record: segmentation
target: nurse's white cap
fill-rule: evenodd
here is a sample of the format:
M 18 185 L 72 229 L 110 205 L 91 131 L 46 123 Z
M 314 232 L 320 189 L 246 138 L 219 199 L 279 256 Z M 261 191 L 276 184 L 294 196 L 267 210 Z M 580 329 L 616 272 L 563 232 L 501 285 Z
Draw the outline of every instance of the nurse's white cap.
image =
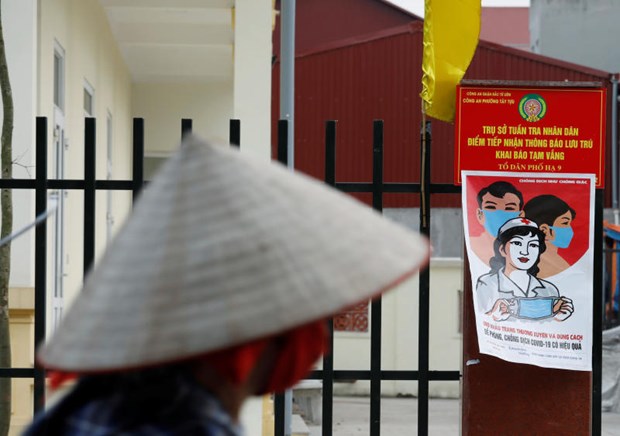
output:
M 538 224 L 530 219 L 523 217 L 519 217 L 508 220 L 504 223 L 500 228 L 498 232 L 498 236 L 510 229 L 517 227 L 532 227 L 538 229 Z

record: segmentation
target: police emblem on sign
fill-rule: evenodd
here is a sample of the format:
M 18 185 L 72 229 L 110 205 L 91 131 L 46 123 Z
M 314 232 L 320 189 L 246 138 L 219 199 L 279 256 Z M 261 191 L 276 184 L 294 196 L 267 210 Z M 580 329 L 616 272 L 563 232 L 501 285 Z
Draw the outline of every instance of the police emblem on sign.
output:
M 529 122 L 537 122 L 545 116 L 547 110 L 547 106 L 545 101 L 540 95 L 536 94 L 527 94 L 520 100 L 518 108 L 519 108 L 519 112 L 522 118 Z

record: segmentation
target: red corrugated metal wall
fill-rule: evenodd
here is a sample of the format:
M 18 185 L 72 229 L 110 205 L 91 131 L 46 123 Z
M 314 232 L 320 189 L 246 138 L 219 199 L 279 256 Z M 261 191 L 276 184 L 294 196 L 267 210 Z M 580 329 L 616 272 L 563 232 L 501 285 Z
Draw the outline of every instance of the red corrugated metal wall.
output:
M 374 119 L 384 119 L 384 177 L 386 182 L 415 182 L 419 181 L 420 141 L 419 127 L 421 120 L 420 106 L 422 45 L 422 23 L 412 23 L 367 37 L 343 42 L 329 49 L 297 57 L 296 63 L 295 118 L 295 165 L 298 170 L 320 179 L 324 177 L 324 125 L 326 120 L 338 119 L 336 177 L 338 182 L 359 182 L 371 180 L 372 164 L 372 123 Z M 489 43 L 481 41 L 465 79 L 548 81 L 603 81 L 611 96 L 611 86 L 606 73 L 589 69 Z M 432 181 L 438 183 L 453 183 L 454 139 L 453 125 L 433 119 L 432 168 Z M 272 111 L 274 152 L 277 135 L 275 130 L 279 112 L 279 63 L 275 63 L 273 71 Z M 385 197 L 384 207 L 415 207 L 419 203 L 416 195 L 392 194 Z M 460 207 L 460 197 L 442 195 L 432 199 L 432 207 Z M 370 201 L 370 196 L 359 196 L 363 201 Z M 606 185 L 609 186 L 610 172 L 608 168 Z M 609 144 L 607 148 L 609 163 L 610 149 Z

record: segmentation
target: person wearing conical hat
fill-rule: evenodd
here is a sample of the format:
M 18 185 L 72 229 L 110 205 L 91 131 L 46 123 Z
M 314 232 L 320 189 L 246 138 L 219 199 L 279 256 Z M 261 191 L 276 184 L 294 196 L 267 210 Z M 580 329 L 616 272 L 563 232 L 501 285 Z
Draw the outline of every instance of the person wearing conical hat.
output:
M 545 236 L 536 223 L 529 218 L 511 218 L 500 227 L 494 245 L 495 256 L 490 261 L 491 271 L 478 279 L 476 287 L 476 300 L 481 311 L 496 321 L 504 321 L 512 317 L 524 319 L 537 320 L 553 317 L 556 321 L 563 321 L 570 317 L 574 310 L 572 300 L 560 294 L 559 290 L 553 283 L 537 277 L 540 258 L 546 249 Z
M 346 308 L 376 296 L 415 274 L 428 261 L 428 240 L 386 219 L 353 199 L 303 175 L 294 174 L 278 164 L 255 160 L 227 147 L 205 143 L 188 135 L 180 148 L 143 192 L 132 214 L 99 263 L 87 277 L 83 289 L 54 334 L 38 351 L 38 364 L 59 374 L 77 374 L 78 382 L 66 397 L 36 418 L 25 435 L 145 435 L 149 434 L 240 435 L 244 433 L 238 422 L 240 408 L 249 396 L 285 390 L 303 377 L 326 348 L 325 319 Z

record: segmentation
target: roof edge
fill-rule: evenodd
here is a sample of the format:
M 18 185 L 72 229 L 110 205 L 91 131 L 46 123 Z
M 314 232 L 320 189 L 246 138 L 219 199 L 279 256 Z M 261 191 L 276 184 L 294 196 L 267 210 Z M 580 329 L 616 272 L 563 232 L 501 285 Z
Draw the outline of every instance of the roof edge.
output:
M 409 23 L 365 34 L 330 42 L 297 54 L 295 58 L 303 58 L 321 53 L 361 44 L 402 34 L 410 33 L 423 32 L 423 21 L 418 21 L 414 20 Z M 543 55 L 496 43 L 486 40 L 480 39 L 478 45 L 490 50 L 499 51 L 512 55 L 570 70 L 576 71 L 603 79 L 607 81 L 613 76 L 618 77 L 620 73 L 613 73 Z M 386 0 L 378 0 L 392 6 L 397 7 Z
M 546 81 L 536 81 L 504 80 L 490 80 L 464 79 L 459 83 L 464 86 L 483 86 L 500 87 L 523 88 L 545 87 L 550 88 L 558 88 L 562 87 L 577 88 L 603 88 L 605 83 L 597 81 Z
M 590 75 L 599 77 L 608 80 L 613 73 L 566 61 L 540 54 L 531 52 L 485 40 L 479 40 L 479 45 L 491 50 L 500 51 L 535 61 L 544 63 L 570 70 L 578 71 Z
M 361 44 L 385 38 L 402 34 L 420 32 L 423 30 L 423 21 L 412 21 L 412 22 L 365 34 L 338 40 L 323 44 L 306 51 L 302 52 L 296 54 L 296 58 L 301 58 L 321 53 Z

